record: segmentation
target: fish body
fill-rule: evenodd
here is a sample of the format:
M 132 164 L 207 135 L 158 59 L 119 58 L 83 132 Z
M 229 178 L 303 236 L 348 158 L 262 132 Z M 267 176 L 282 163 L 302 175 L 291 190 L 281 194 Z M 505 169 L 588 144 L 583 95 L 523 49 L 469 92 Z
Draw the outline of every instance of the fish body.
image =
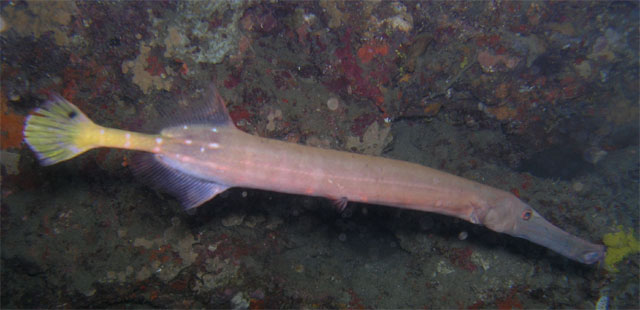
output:
M 136 173 L 176 196 L 187 209 L 198 207 L 230 187 L 243 187 L 330 198 L 344 206 L 347 200 L 443 214 L 460 218 L 475 224 L 483 225 L 492 230 L 528 240 L 551 249 L 571 259 L 587 264 L 603 261 L 606 248 L 574 236 L 551 224 L 529 206 L 508 192 L 421 165 L 397 160 L 305 146 L 251 135 L 236 128 L 229 117 L 223 100 L 212 85 L 207 105 L 193 118 L 164 129 L 158 134 L 145 134 L 103 127 L 95 124 L 75 106 L 61 97 L 55 96 L 28 117 L 25 126 L 25 140 L 45 166 L 72 158 L 92 148 L 107 147 L 137 150 L 147 153 L 135 166 Z

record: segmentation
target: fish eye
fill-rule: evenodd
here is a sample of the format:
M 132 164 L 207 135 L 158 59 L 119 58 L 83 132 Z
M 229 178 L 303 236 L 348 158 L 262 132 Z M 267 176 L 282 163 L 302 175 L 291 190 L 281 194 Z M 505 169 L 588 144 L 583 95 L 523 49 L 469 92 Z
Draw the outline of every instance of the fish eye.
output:
M 527 221 L 531 218 L 532 214 L 532 211 L 530 210 L 525 210 L 522 214 L 521 218 L 526 221 Z

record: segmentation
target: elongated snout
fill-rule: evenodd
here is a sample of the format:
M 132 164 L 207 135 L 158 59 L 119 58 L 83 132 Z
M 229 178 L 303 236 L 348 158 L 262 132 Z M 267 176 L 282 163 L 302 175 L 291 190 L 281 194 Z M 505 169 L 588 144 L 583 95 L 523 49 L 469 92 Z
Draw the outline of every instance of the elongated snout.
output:
M 525 239 L 548 248 L 562 255 L 579 262 L 586 264 L 591 264 L 603 260 L 605 255 L 605 245 L 595 244 L 571 234 L 555 226 L 549 222 L 534 210 L 524 210 L 523 217 L 529 218 L 517 221 L 513 228 L 513 232 L 504 232 L 513 236 Z
M 564 256 L 576 261 L 586 264 L 590 264 L 604 260 L 606 247 L 604 245 L 592 243 L 571 234 L 553 225 L 527 204 L 523 202 L 511 194 L 507 194 L 490 206 L 483 219 L 482 224 L 495 231 L 507 234 L 516 237 L 525 239 L 537 244 L 548 248 Z

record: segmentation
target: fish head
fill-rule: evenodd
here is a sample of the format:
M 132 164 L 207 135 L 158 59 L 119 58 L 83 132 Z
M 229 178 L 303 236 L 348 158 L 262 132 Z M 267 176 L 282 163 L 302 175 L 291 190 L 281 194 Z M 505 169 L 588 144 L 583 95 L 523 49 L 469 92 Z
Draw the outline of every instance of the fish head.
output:
M 599 244 L 595 244 L 571 234 L 557 227 L 547 220 L 531 207 L 527 204 L 511 194 L 507 194 L 490 207 L 486 212 L 483 220 L 483 224 L 492 230 L 528 240 L 539 245 L 546 247 L 573 260 L 587 264 L 598 262 L 603 260 L 605 255 L 605 247 Z

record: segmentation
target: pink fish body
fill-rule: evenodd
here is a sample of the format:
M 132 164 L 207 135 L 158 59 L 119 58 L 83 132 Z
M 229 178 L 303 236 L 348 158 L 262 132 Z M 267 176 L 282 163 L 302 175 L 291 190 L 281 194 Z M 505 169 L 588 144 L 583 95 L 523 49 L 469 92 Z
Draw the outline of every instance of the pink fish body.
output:
M 236 128 L 229 117 L 224 102 L 212 85 L 207 107 L 198 110 L 198 116 L 162 130 L 158 135 L 150 135 L 102 127 L 93 123 L 76 107 L 57 95 L 27 118 L 24 138 L 45 166 L 69 159 L 95 147 L 109 147 L 147 151 L 146 159 L 139 161 L 135 172 L 176 196 L 187 209 L 199 206 L 230 187 L 242 187 L 268 190 L 286 193 L 325 197 L 338 201 L 343 207 L 347 200 L 443 214 L 457 217 L 475 224 L 483 225 L 492 230 L 528 240 L 551 249 L 571 259 L 587 264 L 603 261 L 606 248 L 574 236 L 551 224 L 529 206 L 510 193 L 450 174 L 417 164 L 385 158 L 311 147 L 250 135 Z

